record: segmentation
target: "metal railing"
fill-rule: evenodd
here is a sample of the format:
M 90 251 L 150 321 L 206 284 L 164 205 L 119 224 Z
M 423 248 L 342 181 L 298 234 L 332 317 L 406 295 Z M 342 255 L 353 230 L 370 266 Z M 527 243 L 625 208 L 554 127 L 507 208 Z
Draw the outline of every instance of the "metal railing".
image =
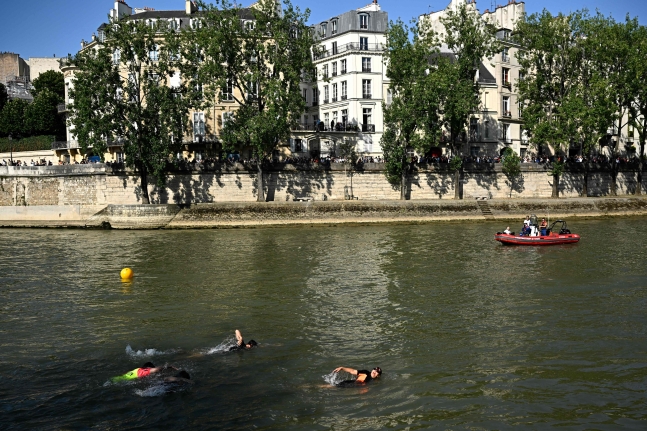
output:
M 56 141 L 52 142 L 52 150 L 74 149 L 76 149 L 80 148 L 80 144 L 76 141 Z
M 342 95 L 341 98 L 341 100 L 347 100 L 347 95 Z
M 333 126 L 330 124 L 327 125 L 321 122 L 317 124 L 311 123 L 299 123 L 291 128 L 294 131 L 308 131 L 331 132 L 358 132 L 361 128 L 358 124 L 342 123 L 337 123 Z M 374 128 L 373 124 L 368 126 L 373 126 L 373 130 Z
M 68 108 L 68 105 L 64 103 L 57 105 L 57 109 L 58 113 L 63 113 L 67 112 Z
M 373 124 L 362 124 L 362 132 L 369 133 L 374 133 L 375 131 L 375 125 Z
M 367 44 L 353 43 L 348 43 L 337 47 L 336 52 L 331 52 L 331 50 L 327 50 L 323 51 L 316 55 L 314 59 L 317 60 L 329 57 L 335 55 L 350 51 L 371 51 L 375 52 L 384 51 L 385 45 L 381 43 L 371 43 Z

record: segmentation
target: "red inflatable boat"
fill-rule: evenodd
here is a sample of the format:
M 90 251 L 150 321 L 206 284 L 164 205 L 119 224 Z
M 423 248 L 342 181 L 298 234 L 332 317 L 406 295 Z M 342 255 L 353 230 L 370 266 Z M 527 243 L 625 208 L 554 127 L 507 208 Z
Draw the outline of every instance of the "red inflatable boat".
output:
M 580 238 L 580 235 L 571 233 L 567 227 L 566 222 L 562 220 L 558 220 L 553 223 L 549 229 L 547 229 L 546 235 L 531 236 L 510 234 L 499 232 L 495 233 L 495 240 L 500 242 L 505 245 L 523 245 L 540 246 L 547 245 L 570 244 L 579 242 Z M 555 229 L 555 226 L 561 222 L 561 228 Z

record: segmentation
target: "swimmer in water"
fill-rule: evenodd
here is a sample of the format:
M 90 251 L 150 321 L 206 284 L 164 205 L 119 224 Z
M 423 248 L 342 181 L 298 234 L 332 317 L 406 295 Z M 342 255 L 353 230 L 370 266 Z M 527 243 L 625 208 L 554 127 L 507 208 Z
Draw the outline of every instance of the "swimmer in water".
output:
M 137 368 L 123 375 L 111 378 L 111 382 L 119 382 L 126 381 L 135 380 L 149 376 L 149 375 L 161 372 L 167 369 L 177 370 L 177 368 L 170 366 L 165 365 L 162 367 L 155 367 L 152 362 L 146 362 L 141 368 Z
M 172 392 L 181 388 L 185 386 L 194 384 L 194 381 L 192 381 L 188 372 L 187 371 L 181 370 L 176 376 L 172 377 L 168 377 L 164 379 L 165 384 L 167 392 Z
M 237 341 L 237 345 L 230 348 L 229 351 L 244 350 L 250 349 L 253 347 L 258 345 L 258 343 L 252 339 L 247 343 L 244 342 L 242 335 L 238 329 L 235 330 L 235 334 Z
M 343 387 L 359 385 L 364 385 L 370 381 L 379 377 L 382 373 L 381 367 L 374 367 L 371 371 L 363 370 L 358 370 L 346 367 L 339 367 L 335 369 L 332 372 L 337 373 L 341 371 L 344 371 L 352 375 L 357 376 L 354 380 L 346 380 L 334 385 L 339 387 Z

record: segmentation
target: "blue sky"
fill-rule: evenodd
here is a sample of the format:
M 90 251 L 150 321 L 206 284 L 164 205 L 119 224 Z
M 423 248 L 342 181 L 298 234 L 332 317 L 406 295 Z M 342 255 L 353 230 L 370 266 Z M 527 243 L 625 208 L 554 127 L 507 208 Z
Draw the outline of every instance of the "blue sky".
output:
M 2 9 L 2 25 L 0 25 L 0 52 L 7 51 L 19 53 L 23 58 L 38 57 L 63 56 L 79 51 L 81 39 L 89 40 L 99 25 L 107 20 L 107 15 L 113 4 L 113 0 L 32 0 L 24 2 L 1 0 L 4 4 Z M 553 13 L 574 11 L 585 7 L 592 11 L 598 9 L 606 15 L 610 14 L 622 21 L 627 13 L 638 18 L 643 25 L 647 25 L 647 0 L 526 0 L 526 11 L 532 13 L 546 8 Z M 450 0 L 379 0 L 382 9 L 388 11 L 390 19 L 402 18 L 405 22 L 421 14 L 445 8 Z M 343 12 L 363 6 L 372 0 L 293 0 L 293 4 L 311 9 L 311 23 L 316 23 Z M 126 0 L 131 7 L 151 7 L 159 10 L 184 9 L 184 0 Z M 481 12 L 490 7 L 492 0 L 477 0 L 477 5 Z M 248 5 L 253 0 L 243 0 L 241 4 Z M 498 4 L 506 4 L 508 0 L 498 0 Z

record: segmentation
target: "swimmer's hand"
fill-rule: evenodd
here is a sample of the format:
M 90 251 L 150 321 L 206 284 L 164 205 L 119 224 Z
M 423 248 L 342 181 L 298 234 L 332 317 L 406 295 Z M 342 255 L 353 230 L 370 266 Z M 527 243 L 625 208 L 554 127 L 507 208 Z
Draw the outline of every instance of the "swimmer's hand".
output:
M 332 371 L 334 372 L 332 373 L 337 373 L 343 369 L 343 367 L 338 367 Z

